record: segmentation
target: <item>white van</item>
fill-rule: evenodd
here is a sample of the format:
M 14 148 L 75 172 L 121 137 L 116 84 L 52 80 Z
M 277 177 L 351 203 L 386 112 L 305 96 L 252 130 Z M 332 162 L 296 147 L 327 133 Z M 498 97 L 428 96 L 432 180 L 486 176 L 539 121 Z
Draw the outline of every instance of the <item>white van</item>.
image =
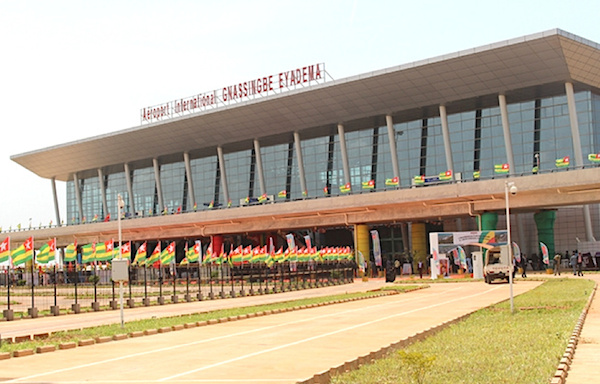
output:
M 491 284 L 494 279 L 504 279 L 508 282 L 510 278 L 510 274 L 512 273 L 512 264 L 510 258 L 508 245 L 503 245 L 488 249 L 485 259 L 485 264 L 483 274 L 486 283 Z

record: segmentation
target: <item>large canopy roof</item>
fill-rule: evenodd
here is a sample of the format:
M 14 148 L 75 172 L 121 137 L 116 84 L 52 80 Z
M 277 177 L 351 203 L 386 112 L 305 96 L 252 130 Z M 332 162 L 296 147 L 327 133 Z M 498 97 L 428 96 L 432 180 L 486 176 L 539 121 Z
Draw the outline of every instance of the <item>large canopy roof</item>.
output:
M 249 140 L 259 139 L 262 145 L 289 141 L 290 133 L 296 131 L 304 138 L 320 135 L 342 122 L 348 130 L 384 125 L 385 115 L 393 115 L 395 123 L 421 117 L 424 111 L 431 116 L 438 115 L 438 105 L 446 105 L 448 113 L 497 105 L 497 94 L 505 94 L 509 103 L 524 100 L 561 94 L 565 93 L 564 82 L 573 82 L 576 91 L 590 88 L 600 93 L 600 45 L 563 31 L 556 29 L 511 40 L 313 86 L 309 88 L 297 90 L 189 116 L 132 128 L 12 156 L 12 160 L 40 176 L 65 181 L 71 179 L 75 172 L 108 168 L 125 164 L 145 164 L 150 159 L 181 158 L 181 153 L 211 151 L 220 144 L 226 152 L 248 147 Z

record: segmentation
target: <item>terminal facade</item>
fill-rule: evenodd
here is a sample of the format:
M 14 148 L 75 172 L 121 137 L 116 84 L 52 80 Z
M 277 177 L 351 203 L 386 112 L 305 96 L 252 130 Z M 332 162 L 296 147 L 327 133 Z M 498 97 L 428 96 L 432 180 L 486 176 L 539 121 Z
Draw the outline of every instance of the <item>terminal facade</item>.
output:
M 577 172 L 599 166 L 591 156 L 600 153 L 600 45 L 560 30 L 553 30 L 341 80 L 332 80 L 322 64 L 309 66 L 313 78 L 299 77 L 302 82 L 263 94 L 256 94 L 218 105 L 219 91 L 200 94 L 194 100 L 214 100 L 178 116 L 150 115 L 149 110 L 169 111 L 168 105 L 142 109 L 140 126 L 97 137 L 13 156 L 13 160 L 52 182 L 58 222 L 71 236 L 92 231 L 92 223 L 114 222 L 117 218 L 117 194 L 125 201 L 124 217 L 132 228 L 138 223 L 168 220 L 176 227 L 175 214 L 192 214 L 199 223 L 208 222 L 226 211 L 229 218 L 255 205 L 299 216 L 305 208 L 324 199 L 344 212 L 344 201 L 370 199 L 374 194 L 413 189 L 447 188 L 458 183 L 474 185 L 487 181 L 550 174 L 576 178 Z M 287 228 L 283 225 L 229 230 L 230 241 L 252 238 L 256 242 L 264 242 L 263 234 L 273 235 L 284 243 L 287 230 L 312 237 L 314 242 L 330 245 L 364 242 L 369 229 L 379 229 L 384 256 L 414 255 L 426 248 L 427 231 L 465 231 L 478 229 L 477 216 L 488 212 L 473 212 L 469 215 L 434 215 L 428 218 L 384 220 L 377 222 Z M 578 247 L 576 241 L 595 241 L 595 234 L 600 236 L 600 209 L 597 201 L 573 206 L 544 207 L 557 213 L 555 233 L 558 253 Z M 525 252 L 536 253 L 534 214 L 540 207 L 518 211 L 516 240 L 525 243 Z M 67 182 L 66 217 L 60 217 L 54 182 Z M 187 238 L 184 229 L 170 233 L 171 238 Z M 297 70 L 300 75 L 309 71 L 304 67 Z

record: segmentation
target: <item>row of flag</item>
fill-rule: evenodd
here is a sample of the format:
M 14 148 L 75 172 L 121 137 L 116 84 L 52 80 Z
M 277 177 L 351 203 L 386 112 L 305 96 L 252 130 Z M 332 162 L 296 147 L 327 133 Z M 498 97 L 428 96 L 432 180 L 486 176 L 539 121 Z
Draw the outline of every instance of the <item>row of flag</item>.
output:
M 294 261 L 302 262 L 327 260 L 332 261 L 353 259 L 353 253 L 350 247 L 325 247 L 319 250 L 309 244 L 305 247 L 289 247 L 284 251 L 283 246 L 276 251 L 274 245 L 267 246 L 245 247 L 239 246 L 234 249 L 232 244 L 230 252 L 225 252 L 223 245 L 220 252 L 213 251 L 211 243 L 203 256 L 201 241 L 196 241 L 190 247 L 186 241 L 183 259 L 181 265 L 193 263 L 212 264 L 228 263 L 234 265 L 263 262 L 270 265 L 277 262 Z M 81 264 L 89 264 L 99 262 L 107 262 L 119 257 L 131 260 L 131 241 L 124 242 L 120 248 L 114 246 L 114 240 L 104 242 L 92 243 L 81 245 Z M 133 266 L 152 266 L 175 264 L 176 242 L 170 242 L 164 249 L 160 240 L 150 255 L 147 250 L 147 242 L 142 243 L 138 248 L 132 262 Z M 8 261 L 14 266 L 23 265 L 27 262 L 34 260 L 34 242 L 32 236 L 18 247 L 11 251 L 9 236 L 0 244 L 0 263 Z M 35 262 L 39 264 L 46 264 L 56 259 L 56 238 L 42 245 L 35 256 Z M 64 263 L 77 262 L 77 241 L 68 245 L 65 249 Z

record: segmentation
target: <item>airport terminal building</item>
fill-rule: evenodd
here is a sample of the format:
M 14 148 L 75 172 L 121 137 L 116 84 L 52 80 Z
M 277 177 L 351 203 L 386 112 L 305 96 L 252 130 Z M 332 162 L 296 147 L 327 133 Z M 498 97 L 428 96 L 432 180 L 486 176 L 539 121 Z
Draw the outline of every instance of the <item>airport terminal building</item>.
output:
M 368 247 L 369 229 L 379 229 L 384 256 L 426 253 L 427 231 L 478 230 L 477 217 L 488 214 L 504 215 L 506 179 L 518 185 L 519 193 L 511 199 L 516 239 L 526 253 L 538 253 L 534 215 L 542 211 L 555 211 L 556 252 L 575 249 L 578 241 L 594 242 L 600 231 L 600 45 L 558 29 L 342 79 L 332 79 L 321 62 L 247 80 L 212 91 L 140 109 L 140 126 L 13 156 L 12 160 L 52 183 L 58 227 L 37 229 L 36 240 L 57 235 L 63 245 L 75 239 L 100 239 L 115 235 L 118 193 L 124 199 L 124 238 L 132 240 L 230 237 L 230 241 L 264 241 L 263 234 L 272 235 L 285 243 L 285 233 L 309 234 L 317 244 L 340 245 L 353 241 L 355 248 Z M 55 181 L 67 182 L 66 217 L 59 217 Z M 506 228 L 500 218 L 497 229 Z

